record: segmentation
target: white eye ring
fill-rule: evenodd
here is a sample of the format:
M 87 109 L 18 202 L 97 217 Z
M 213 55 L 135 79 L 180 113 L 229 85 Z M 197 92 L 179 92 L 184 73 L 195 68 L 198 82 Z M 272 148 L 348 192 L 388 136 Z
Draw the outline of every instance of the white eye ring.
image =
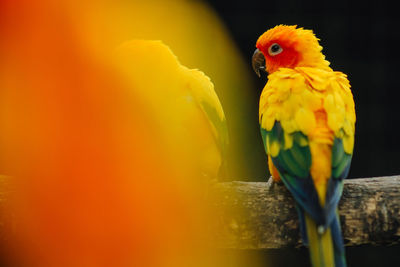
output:
M 269 47 L 268 52 L 271 56 L 274 56 L 279 54 L 283 51 L 282 47 L 278 44 L 276 43 L 274 43 Z

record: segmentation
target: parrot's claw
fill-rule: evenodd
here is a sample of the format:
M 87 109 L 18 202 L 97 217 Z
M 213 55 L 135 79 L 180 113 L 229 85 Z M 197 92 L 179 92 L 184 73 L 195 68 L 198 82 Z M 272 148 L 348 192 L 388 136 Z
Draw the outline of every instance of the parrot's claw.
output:
M 277 179 L 272 176 L 271 175 L 267 182 L 268 186 L 271 186 L 275 184 L 279 185 L 283 185 L 282 181 L 280 180 L 282 179 Z

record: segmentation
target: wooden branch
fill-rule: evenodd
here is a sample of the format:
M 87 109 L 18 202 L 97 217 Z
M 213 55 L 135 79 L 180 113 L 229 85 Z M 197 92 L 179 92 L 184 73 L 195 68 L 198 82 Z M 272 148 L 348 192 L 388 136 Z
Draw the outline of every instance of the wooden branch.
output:
M 210 216 L 210 223 L 216 234 L 213 241 L 219 248 L 251 249 L 263 249 L 301 246 L 297 215 L 294 205 L 294 201 L 287 189 L 281 184 L 274 183 L 271 178 L 268 182 L 233 182 L 217 183 L 208 195 L 212 205 L 216 208 L 218 216 Z M 346 180 L 341 201 L 339 205 L 340 218 L 345 244 L 350 247 L 364 244 L 375 245 L 387 245 L 400 244 L 400 176 L 392 176 L 390 177 L 381 177 Z M 7 191 L 0 190 L 0 208 L 7 197 Z M 8 179 L 0 176 L 0 188 L 8 188 L 7 183 Z M 0 230 L 4 225 L 4 218 L 0 217 Z
M 298 221 L 293 198 L 283 185 L 274 183 L 271 178 L 268 182 L 228 182 L 218 184 L 212 191 L 212 201 L 219 209 L 219 216 L 215 225 L 218 234 L 214 240 L 219 247 L 224 248 L 247 249 L 260 249 L 290 247 L 296 247 L 301 245 L 300 235 L 298 227 Z M 388 245 L 400 243 L 400 176 L 392 176 L 390 177 L 381 177 L 346 180 L 342 197 L 339 207 L 340 217 L 345 244 L 351 246 L 366 244 L 379 245 Z

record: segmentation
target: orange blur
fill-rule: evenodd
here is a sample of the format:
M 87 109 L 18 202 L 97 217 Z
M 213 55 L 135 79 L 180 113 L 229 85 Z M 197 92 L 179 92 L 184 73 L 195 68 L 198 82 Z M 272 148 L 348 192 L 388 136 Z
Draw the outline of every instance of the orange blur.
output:
M 195 248 L 203 245 L 199 239 L 205 232 L 199 228 L 204 218 L 199 196 L 202 192 L 196 185 L 197 174 L 177 167 L 177 161 L 160 140 L 157 125 L 157 120 L 148 108 L 135 94 L 135 85 L 122 83 L 109 62 L 108 55 L 99 53 L 79 32 L 79 14 L 70 13 L 63 1 L 0 1 L 0 33 L 2 37 L 0 55 L 0 174 L 11 178 L 10 199 L 2 208 L 2 215 L 9 218 L 4 229 L 7 240 L 4 249 L 7 261 L 14 266 L 187 266 L 188 258 L 195 257 L 190 251 L 199 251 Z

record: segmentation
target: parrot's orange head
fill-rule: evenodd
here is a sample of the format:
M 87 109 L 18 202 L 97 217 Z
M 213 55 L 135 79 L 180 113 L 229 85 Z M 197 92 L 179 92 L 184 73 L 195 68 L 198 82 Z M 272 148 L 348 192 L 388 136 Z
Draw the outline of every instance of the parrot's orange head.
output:
M 329 69 L 329 62 L 325 60 L 325 56 L 321 52 L 322 48 L 319 44 L 318 39 L 311 30 L 306 30 L 302 28 L 297 28 L 297 26 L 279 25 L 267 31 L 261 35 L 257 41 L 256 46 L 257 48 L 253 55 L 253 68 L 259 77 L 261 69 L 271 74 L 280 68 L 313 67 Z

